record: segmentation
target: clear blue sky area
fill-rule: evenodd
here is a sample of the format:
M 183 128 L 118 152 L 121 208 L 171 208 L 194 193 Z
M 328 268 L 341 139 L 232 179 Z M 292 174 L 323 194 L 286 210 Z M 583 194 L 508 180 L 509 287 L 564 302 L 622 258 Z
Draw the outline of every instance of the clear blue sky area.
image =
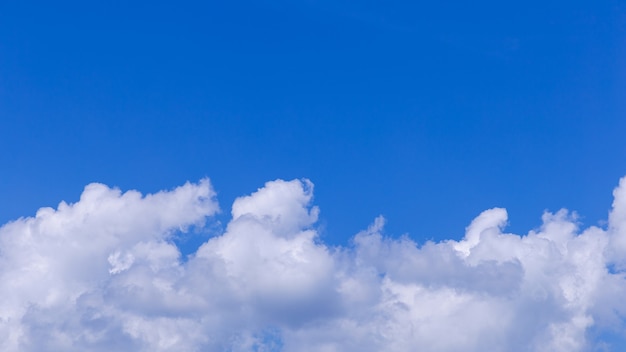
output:
M 60 200 L 77 201 L 83 187 L 91 181 L 149 193 L 209 176 L 216 189 L 226 220 L 234 197 L 248 194 L 272 179 L 310 178 L 315 184 L 315 203 L 321 207 L 320 224 L 325 243 L 343 244 L 381 213 L 388 219 L 387 233 L 396 237 L 406 232 L 419 242 L 462 237 L 465 226 L 481 211 L 496 206 L 509 209 L 510 231 L 524 233 L 540 224 L 541 212 L 565 207 L 580 212 L 582 222 L 591 226 L 606 218 L 612 199 L 611 191 L 626 172 L 626 6 L 623 1 L 424 2 L 406 1 L 208 1 L 148 2 L 132 1 L 6 1 L 0 4 L 0 223 L 32 214 L 41 206 L 56 206 Z

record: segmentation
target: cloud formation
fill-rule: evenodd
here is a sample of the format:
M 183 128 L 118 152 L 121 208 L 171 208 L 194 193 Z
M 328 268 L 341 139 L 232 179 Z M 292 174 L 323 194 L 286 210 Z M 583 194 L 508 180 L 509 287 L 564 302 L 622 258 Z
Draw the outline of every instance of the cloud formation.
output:
M 99 184 L 88 185 L 77 203 L 39 209 L 35 217 L 20 218 L 0 228 L 0 350 L 7 351 L 483 351 L 586 351 L 608 347 L 601 337 L 606 333 L 623 334 L 626 309 L 626 177 L 617 186 L 607 228 L 579 228 L 575 215 L 564 210 L 543 214 L 543 226 L 522 236 L 503 232 L 508 213 L 500 207 L 484 211 L 467 227 L 464 239 L 418 244 L 408 237 L 392 238 L 383 235 L 384 219 L 380 216 L 345 247 L 330 247 L 321 242 L 315 227 L 319 211 L 312 203 L 313 184 L 306 180 L 268 182 L 254 194 L 236 199 L 232 207 L 232 217 L 223 234 L 211 238 L 188 258 L 183 258 L 173 240 L 176 233 L 202 227 L 219 208 L 209 180 L 146 196 L 134 191 L 124 192 Z

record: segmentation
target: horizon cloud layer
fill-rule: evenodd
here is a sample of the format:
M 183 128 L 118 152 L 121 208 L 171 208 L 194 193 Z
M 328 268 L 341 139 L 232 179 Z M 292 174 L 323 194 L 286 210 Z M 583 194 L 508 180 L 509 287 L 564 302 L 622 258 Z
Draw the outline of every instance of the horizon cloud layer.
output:
M 482 212 L 468 225 L 463 239 L 418 244 L 407 236 L 393 238 L 383 235 L 384 217 L 378 217 L 367 229 L 355 235 L 348 246 L 327 246 L 320 240 L 315 226 L 320 210 L 312 204 L 314 186 L 309 180 L 271 181 L 252 194 L 234 200 L 232 216 L 223 233 L 209 239 L 185 259 L 174 241 L 178 233 L 203 228 L 220 209 L 209 179 L 144 196 L 136 191 L 125 192 L 96 183 L 86 186 L 78 202 L 40 209 L 34 217 L 21 218 L 0 226 L 0 349 L 4 351 L 384 351 L 579 351 L 610 350 L 609 335 L 624 339 L 626 306 L 626 176 L 614 191 L 614 200 L 606 228 L 593 226 L 581 229 L 574 214 L 564 209 L 543 215 L 541 227 L 522 235 L 503 232 L 508 216 L 505 209 L 495 208 Z

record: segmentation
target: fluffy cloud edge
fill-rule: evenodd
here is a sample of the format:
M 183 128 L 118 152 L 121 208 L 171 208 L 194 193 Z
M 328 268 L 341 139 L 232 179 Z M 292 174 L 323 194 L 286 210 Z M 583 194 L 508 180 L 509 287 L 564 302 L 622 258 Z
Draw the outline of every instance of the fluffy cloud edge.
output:
M 232 207 L 232 217 L 223 234 L 210 238 L 185 261 L 172 239 L 173 233 L 202 225 L 220 210 L 209 179 L 144 196 L 136 191 L 125 192 L 99 184 L 88 184 L 78 202 L 40 209 L 34 217 L 19 218 L 0 227 L 0 347 L 7 351 L 80 351 L 84 350 L 195 351 L 343 351 L 347 350 L 380 351 L 436 350 L 441 351 L 585 351 L 608 345 L 599 337 L 605 330 L 623 337 L 626 285 L 623 268 L 626 262 L 626 178 L 622 178 L 615 192 L 607 228 L 592 227 L 580 229 L 575 217 L 565 210 L 544 214 L 542 226 L 522 236 L 504 232 L 508 212 L 502 208 L 486 209 L 471 222 L 463 239 L 418 244 L 408 237 L 392 238 L 383 235 L 384 218 L 378 217 L 369 228 L 355 235 L 350 246 L 329 247 L 320 240 L 315 225 L 320 210 L 312 204 L 313 185 L 309 180 L 271 181 L 250 195 L 237 198 Z

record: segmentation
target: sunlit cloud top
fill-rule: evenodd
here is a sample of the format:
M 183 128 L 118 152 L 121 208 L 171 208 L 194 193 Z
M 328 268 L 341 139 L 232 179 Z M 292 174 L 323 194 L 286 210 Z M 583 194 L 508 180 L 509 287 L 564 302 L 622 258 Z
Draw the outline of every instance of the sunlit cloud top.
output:
M 135 191 L 124 192 L 101 184 L 88 184 L 78 202 L 40 209 L 34 217 L 23 217 L 0 227 L 0 348 L 4 351 L 409 351 L 583 351 L 611 347 L 602 337 L 624 331 L 626 283 L 622 269 L 626 262 L 626 177 L 614 191 L 615 198 L 606 228 L 579 228 L 575 215 L 565 210 L 543 214 L 541 227 L 524 234 L 506 233 L 507 211 L 500 208 L 486 209 L 467 226 L 464 239 L 417 243 L 408 236 L 395 238 L 384 235 L 385 218 L 379 216 L 346 246 L 327 246 L 320 238 L 316 225 L 319 209 L 312 204 L 313 185 L 309 180 L 271 181 L 250 195 L 237 198 L 232 207 L 232 218 L 222 234 L 213 236 L 187 258 L 182 258 L 174 239 L 182 231 L 201 231 L 220 209 L 209 180 L 143 196 Z

